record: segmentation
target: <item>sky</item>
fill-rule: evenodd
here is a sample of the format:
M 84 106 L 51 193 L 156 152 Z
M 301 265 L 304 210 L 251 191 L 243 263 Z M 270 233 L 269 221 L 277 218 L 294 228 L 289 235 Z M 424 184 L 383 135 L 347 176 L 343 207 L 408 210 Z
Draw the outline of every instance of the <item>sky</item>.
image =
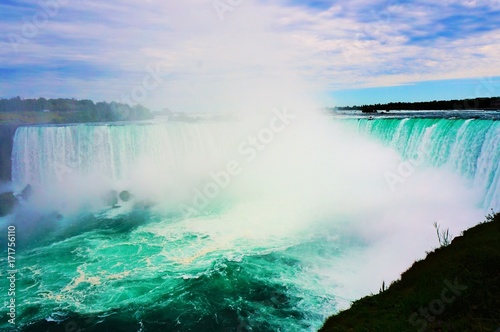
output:
M 298 95 L 305 95 L 321 106 L 357 105 L 395 101 L 418 101 L 500 96 L 500 0 L 387 1 L 373 0 L 306 1 L 292 0 L 188 0 L 181 1 L 84 0 L 3 0 L 0 6 L 0 97 L 35 97 L 91 99 L 95 101 L 114 101 L 145 105 L 153 110 L 196 111 L 264 107 L 271 105 L 295 103 Z

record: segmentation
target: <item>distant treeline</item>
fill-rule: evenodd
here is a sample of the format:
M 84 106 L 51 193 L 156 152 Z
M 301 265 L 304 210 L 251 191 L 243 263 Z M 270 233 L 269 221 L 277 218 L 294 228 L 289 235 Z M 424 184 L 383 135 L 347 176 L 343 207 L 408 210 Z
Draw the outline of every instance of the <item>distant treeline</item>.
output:
M 333 110 L 361 110 L 368 113 L 372 112 L 381 111 L 406 110 L 477 110 L 500 109 L 500 97 L 493 97 L 491 98 L 481 98 L 458 100 L 432 101 L 428 102 L 415 102 L 411 103 L 403 102 L 394 102 L 386 104 L 378 104 L 357 106 L 339 107 L 334 107 Z
M 141 120 L 154 118 L 151 111 L 142 105 L 131 106 L 127 104 L 113 102 L 109 103 L 105 102 L 99 102 L 95 103 L 91 100 L 80 100 L 63 98 L 53 99 L 37 98 L 39 99 L 22 99 L 20 96 L 8 99 L 0 99 L 0 113 L 18 113 L 21 115 L 29 112 L 50 113 L 58 114 L 55 116 L 51 116 L 52 122 L 97 122 L 108 121 Z

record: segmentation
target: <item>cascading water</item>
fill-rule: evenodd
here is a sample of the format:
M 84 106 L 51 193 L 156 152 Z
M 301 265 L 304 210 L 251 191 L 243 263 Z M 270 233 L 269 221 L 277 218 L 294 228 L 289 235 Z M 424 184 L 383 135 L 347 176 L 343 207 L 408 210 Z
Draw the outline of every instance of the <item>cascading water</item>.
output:
M 51 205 L 55 201 L 64 200 L 64 206 L 86 204 L 85 198 L 96 197 L 110 190 L 129 190 L 145 199 L 164 200 L 181 200 L 182 188 L 186 190 L 193 187 L 207 175 L 210 170 L 219 169 L 231 152 L 230 139 L 233 135 L 233 131 L 227 123 L 206 123 L 202 124 L 176 123 L 151 123 L 127 125 L 82 125 L 38 127 L 21 127 L 16 131 L 12 156 L 12 180 L 15 186 L 21 189 L 29 184 L 39 190 L 44 190 L 44 199 L 39 205 Z
M 446 168 L 456 172 L 470 181 L 470 185 L 479 190 L 483 195 L 483 206 L 487 211 L 491 208 L 496 209 L 500 208 L 500 121 L 477 119 L 429 119 L 408 118 L 404 119 L 380 119 L 368 120 L 364 119 L 356 120 L 357 129 L 359 133 L 378 138 L 385 144 L 396 150 L 406 159 L 419 159 L 428 165 L 441 168 Z
M 268 126 L 242 129 L 238 123 L 149 123 L 118 125 L 43 126 L 18 128 L 15 136 L 13 155 L 13 182 L 21 190 L 27 183 L 39 188 L 33 199 L 40 206 L 51 205 L 46 214 L 34 217 L 27 204 L 10 222 L 16 222 L 19 237 L 18 262 L 18 326 L 21 330 L 157 331 L 315 331 L 331 313 L 348 306 L 350 301 L 378 289 L 382 281 L 393 280 L 417 258 L 435 245 L 433 220 L 459 231 L 479 220 L 485 209 L 475 209 L 482 197 L 488 206 L 498 207 L 498 124 L 493 122 L 420 120 L 332 121 L 323 117 L 317 121 L 298 117 L 290 126 L 270 133 Z M 396 152 L 373 140 L 374 135 L 409 159 L 420 150 L 428 151 L 430 169 L 419 170 L 393 193 L 387 185 L 383 174 L 391 169 Z M 86 199 L 111 189 L 129 191 L 136 201 L 145 198 L 155 200 L 156 206 L 131 208 L 124 202 L 108 208 L 90 206 Z M 191 197 L 219 181 L 228 183 L 205 209 L 190 215 L 176 209 L 177 196 Z M 468 191 L 467 184 L 442 168 L 457 168 L 466 179 L 484 190 L 482 196 Z M 220 176 L 230 163 L 240 165 L 238 175 L 222 180 Z M 72 210 L 65 210 L 70 199 L 84 201 Z M 447 195 L 436 194 L 444 187 L 450 188 Z M 63 214 L 55 217 L 53 209 Z
M 128 179 L 134 172 L 134 167 L 145 166 L 140 162 L 147 161 L 154 165 L 160 165 L 165 175 L 176 170 L 186 169 L 200 163 L 207 164 L 215 164 L 227 154 L 227 145 L 225 140 L 228 136 L 229 126 L 214 123 L 196 124 L 175 123 L 171 124 L 105 125 L 87 125 L 40 127 L 21 127 L 16 131 L 12 156 L 13 168 L 12 181 L 18 185 L 36 184 L 41 185 L 50 185 L 62 180 L 66 174 L 74 171 L 84 175 L 97 173 L 113 181 Z

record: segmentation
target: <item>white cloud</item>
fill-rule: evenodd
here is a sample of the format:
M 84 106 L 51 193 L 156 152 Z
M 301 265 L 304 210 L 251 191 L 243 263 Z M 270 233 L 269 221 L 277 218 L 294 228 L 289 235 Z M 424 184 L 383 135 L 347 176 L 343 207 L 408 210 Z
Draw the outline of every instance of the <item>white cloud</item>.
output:
M 30 91 L 36 91 L 36 82 L 46 82 L 43 68 L 56 69 L 62 65 L 73 67 L 70 71 L 51 72 L 48 76 L 66 82 L 63 90 L 55 86 L 51 96 L 62 92 L 75 96 L 118 100 L 142 80 L 148 66 L 161 65 L 164 82 L 159 88 L 149 93 L 144 103 L 149 106 L 198 109 L 210 106 L 235 108 L 247 103 L 263 105 L 290 102 L 302 91 L 369 87 L 395 85 L 428 80 L 463 78 L 500 75 L 500 33 L 493 29 L 450 37 L 438 34 L 450 28 L 443 19 L 460 14 L 463 7 L 489 6 L 491 11 L 498 7 L 497 1 L 490 0 L 461 2 L 453 0 L 437 3 L 422 0 L 407 4 L 393 4 L 363 0 L 338 2 L 326 10 L 286 5 L 283 1 L 267 4 L 245 1 L 231 11 L 224 12 L 224 21 L 220 20 L 212 1 L 194 0 L 172 3 L 153 0 L 142 3 L 126 0 L 105 2 L 72 0 L 25 44 L 19 45 L 19 53 L 15 53 L 5 39 L 1 45 L 0 58 L 4 68 L 38 69 Z M 24 78 L 0 81 L 2 89 L 17 95 L 23 95 Z M 5 34 L 22 32 L 23 22 L 1 18 L 0 27 Z M 80 63 L 83 68 L 94 67 L 104 75 L 95 78 L 77 70 Z M 22 15 L 29 20 L 40 8 L 35 5 L 30 13 L 23 8 Z M 48 88 L 42 84 L 38 91 L 46 93 Z M 469 24 L 480 24 L 481 16 Z

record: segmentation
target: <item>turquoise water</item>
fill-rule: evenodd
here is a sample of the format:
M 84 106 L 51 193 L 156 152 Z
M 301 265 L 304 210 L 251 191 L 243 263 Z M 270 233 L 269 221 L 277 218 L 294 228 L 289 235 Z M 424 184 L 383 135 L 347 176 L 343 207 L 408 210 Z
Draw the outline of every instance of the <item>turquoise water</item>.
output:
M 111 219 L 96 215 L 74 220 L 79 224 L 86 223 L 87 230 L 76 227 L 69 227 L 53 238 L 45 238 L 39 243 L 23 245 L 23 254 L 18 256 L 19 268 L 17 288 L 22 290 L 16 299 L 23 305 L 18 307 L 19 325 L 33 331 L 48 327 L 58 330 L 77 324 L 81 329 L 100 331 L 107 329 L 115 331 L 161 330 L 170 331 L 247 331 L 251 330 L 270 331 L 292 331 L 315 330 L 327 314 L 335 310 L 333 294 L 325 292 L 310 270 L 314 270 L 316 257 L 336 257 L 340 254 L 339 247 L 327 245 L 326 239 L 318 236 L 307 239 L 296 237 L 257 240 L 226 237 L 218 232 L 207 231 L 206 223 L 218 222 L 209 218 L 190 220 L 173 218 L 167 219 L 145 212 L 137 212 Z M 34 321 L 35 326 L 25 326 Z
M 377 268 L 385 269 L 381 256 L 391 254 L 392 262 L 402 260 L 394 277 L 420 253 L 429 248 L 423 243 L 402 259 L 403 248 L 382 234 L 389 217 L 363 201 L 361 193 L 354 207 L 335 214 L 336 207 L 316 212 L 323 206 L 304 199 L 297 204 L 280 189 L 277 194 L 271 190 L 277 174 L 267 178 L 257 164 L 246 164 L 236 155 L 238 139 L 245 136 L 228 123 L 153 123 L 123 126 L 93 125 L 18 128 L 14 142 L 13 161 L 13 183 L 22 189 L 29 182 L 35 189 L 34 198 L 13 216 L 1 219 L 3 229 L 15 223 L 17 231 L 17 331 L 316 331 L 328 316 L 379 285 Z M 449 168 L 483 192 L 482 208 L 499 207 L 499 123 L 489 120 L 392 119 L 361 120 L 341 120 L 342 126 L 353 128 L 357 136 L 367 136 L 395 149 L 405 159 L 410 160 L 423 153 L 429 167 Z M 194 212 L 182 207 L 193 202 L 193 187 L 203 189 L 210 171 L 223 169 L 232 157 L 246 169 L 252 167 L 259 169 L 243 186 L 236 177 L 227 189 Z M 326 183 L 327 193 L 337 193 L 349 200 L 350 183 L 361 180 L 343 174 L 330 184 L 328 175 L 318 170 L 319 180 Z M 310 181 L 311 177 L 306 178 L 304 187 L 294 187 L 301 179 L 285 181 L 300 199 L 322 186 Z M 129 200 L 118 199 L 111 203 L 102 196 L 111 189 L 117 192 L 128 189 L 133 197 Z M 408 233 L 401 224 L 401 213 L 395 213 L 397 224 L 388 225 L 396 237 Z M 263 180 L 271 187 L 257 193 L 240 189 Z M 0 323 L 2 329 L 13 328 L 4 319 Z M 320 192 L 326 202 L 337 198 Z M 367 179 L 383 175 L 377 170 Z M 359 175 L 365 168 L 360 167 L 352 173 Z M 381 183 L 380 193 L 390 192 Z M 280 151 L 270 150 L 274 154 L 282 160 Z M 362 208 L 375 210 L 360 215 Z M 350 167 L 349 154 L 342 157 Z M 340 171 L 326 166 L 327 173 Z M 3 254 L 0 264 L 6 266 L 6 258 Z M 402 212 L 412 214 L 406 206 Z M 286 172 L 279 166 L 277 173 Z
M 471 186 L 478 189 L 484 194 L 483 203 L 484 209 L 496 208 L 500 207 L 500 121 L 496 120 L 474 119 L 426 119 L 406 118 L 404 119 L 395 119 L 351 120 L 356 127 L 358 132 L 378 139 L 386 145 L 398 151 L 403 158 L 408 160 L 417 159 L 425 164 L 440 168 L 445 168 L 457 173 L 469 180 Z

